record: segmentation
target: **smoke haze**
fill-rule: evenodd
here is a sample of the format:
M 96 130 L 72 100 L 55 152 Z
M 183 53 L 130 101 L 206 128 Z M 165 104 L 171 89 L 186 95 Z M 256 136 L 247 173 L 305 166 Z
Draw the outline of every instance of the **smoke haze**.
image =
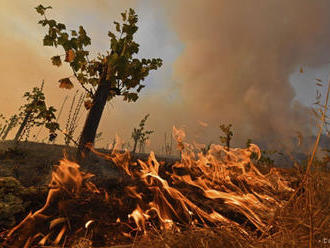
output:
M 289 145 L 297 130 L 306 135 L 311 135 L 310 110 L 294 99 L 296 94 L 289 81 L 289 76 L 298 71 L 301 65 L 316 68 L 321 67 L 330 62 L 330 2 L 326 0 L 259 0 L 243 1 L 221 0 L 171 0 L 155 2 L 151 1 L 64 1 L 46 2 L 55 8 L 50 12 L 63 23 L 67 23 L 74 28 L 82 23 L 91 37 L 96 51 L 104 51 L 108 46 L 107 31 L 113 21 L 118 19 L 119 13 L 130 7 L 137 8 L 141 21 L 139 40 L 142 56 L 163 57 L 165 66 L 160 70 L 152 73 L 140 100 L 134 104 L 123 103 L 120 98 L 107 105 L 99 130 L 103 132 L 102 146 L 110 142 L 116 133 L 125 140 L 129 140 L 131 131 L 147 112 L 151 114 L 146 126 L 156 131 L 152 139 L 151 148 L 158 149 L 163 143 L 164 132 L 169 133 L 173 125 L 187 129 L 187 137 L 203 143 L 219 142 L 219 123 L 232 123 L 234 131 L 234 143 L 243 144 L 247 138 L 252 138 L 255 142 L 274 146 Z M 38 3 L 29 0 L 22 6 L 13 1 L 6 0 L 1 7 L 0 25 L 4 38 L 0 38 L 2 81 L 2 90 L 7 93 L 1 96 L 2 113 L 13 113 L 17 110 L 24 92 L 37 85 L 45 78 L 46 84 L 46 93 L 50 103 L 59 109 L 62 100 L 67 93 L 58 88 L 57 80 L 71 74 L 69 69 L 65 67 L 58 69 L 51 65 L 49 58 L 62 52 L 52 48 L 42 47 L 43 28 L 36 23 L 40 19 L 33 9 Z
M 295 97 L 295 93 L 289 81 L 290 74 L 298 70 L 300 66 L 305 65 L 316 67 L 329 63 L 330 53 L 329 45 L 330 39 L 330 32 L 329 28 L 330 20 L 330 2 L 321 0 L 313 1 L 306 0 L 232 1 L 227 0 L 207 1 L 193 0 L 191 1 L 169 1 L 168 9 L 171 14 L 169 18 L 173 28 L 177 31 L 179 38 L 185 45 L 184 51 L 175 64 L 175 78 L 182 83 L 182 96 L 194 113 L 195 119 L 199 118 L 214 126 L 221 121 L 233 123 L 234 128 L 243 136 L 252 136 L 263 142 L 280 142 L 285 143 L 284 138 L 294 136 L 297 130 L 310 135 L 309 116 L 309 111 L 298 102 L 292 102 Z

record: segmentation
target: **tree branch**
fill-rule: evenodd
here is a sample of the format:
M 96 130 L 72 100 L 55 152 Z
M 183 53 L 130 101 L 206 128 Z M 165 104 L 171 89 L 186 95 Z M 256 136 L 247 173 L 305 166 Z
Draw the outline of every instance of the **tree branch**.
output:
M 74 74 L 74 75 L 78 81 L 81 85 L 84 90 L 92 96 L 93 99 L 94 95 L 94 94 L 92 90 L 87 88 L 84 84 L 79 81 L 76 73 L 73 69 L 72 67 L 72 70 Z

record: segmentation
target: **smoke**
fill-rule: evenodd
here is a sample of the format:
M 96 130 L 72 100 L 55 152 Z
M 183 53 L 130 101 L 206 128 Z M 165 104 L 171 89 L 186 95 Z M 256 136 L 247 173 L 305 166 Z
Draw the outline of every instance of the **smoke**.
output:
M 174 77 L 182 84 L 181 93 L 193 119 L 207 122 L 213 126 L 218 126 L 219 122 L 232 123 L 237 135 L 243 138 L 255 138 L 259 141 L 265 143 L 286 142 L 286 138 L 294 136 L 298 130 L 305 134 L 310 134 L 309 111 L 298 102 L 292 102 L 296 94 L 289 82 L 289 75 L 298 70 L 301 65 L 317 67 L 330 62 L 330 51 L 329 47 L 330 39 L 330 2 L 326 0 L 271 0 L 263 1 L 259 0 L 243 1 L 219 0 L 207 0 L 176 1 L 172 0 L 166 6 L 168 13 L 168 18 L 179 37 L 185 46 L 183 53 L 175 63 L 175 72 Z
M 120 12 L 130 7 L 140 7 L 138 14 L 141 21 L 139 41 L 141 45 L 140 55 L 147 57 L 163 57 L 164 67 L 153 73 L 146 82 L 147 86 L 138 102 L 131 104 L 123 103 L 120 98 L 107 105 L 98 131 L 103 133 L 103 143 L 111 143 L 111 139 L 116 133 L 126 141 L 130 138 L 131 131 L 147 113 L 151 114 L 146 127 L 156 131 L 152 136 L 151 149 L 158 148 L 163 144 L 165 130 L 169 134 L 173 125 L 185 128 L 188 137 L 204 143 L 219 142 L 219 123 L 233 124 L 234 137 L 233 141 L 242 145 L 250 137 L 257 143 L 276 146 L 290 145 L 291 139 L 298 131 L 307 136 L 311 134 L 310 111 L 300 103 L 294 101 L 295 92 L 289 81 L 289 76 L 298 71 L 300 66 L 305 66 L 318 68 L 330 62 L 330 14 L 330 2 L 326 0 L 257 0 L 243 1 L 221 0 L 171 0 L 155 2 L 146 0 L 112 1 L 43 1 L 43 6 L 52 5 L 54 8 L 48 16 L 68 24 L 69 29 L 75 29 L 81 24 L 85 27 L 92 39 L 93 44 L 91 51 L 102 51 L 109 46 L 106 34 L 113 21 L 118 19 Z M 0 14 L 0 25 L 3 35 L 0 41 L 3 90 L 6 96 L 1 97 L 2 107 L 1 112 L 13 113 L 21 103 L 10 99 L 21 99 L 22 94 L 45 79 L 47 96 L 50 104 L 58 108 L 66 94 L 70 94 L 58 88 L 58 79 L 70 75 L 70 69 L 65 67 L 58 69 L 51 65 L 49 58 L 61 51 L 41 46 L 44 31 L 37 21 L 41 18 L 32 8 L 39 4 L 32 0 L 28 0 L 19 5 L 13 1 L 6 0 L 1 3 Z M 176 58 L 178 39 L 183 46 L 183 50 Z M 162 53 L 168 55 L 171 59 L 164 57 Z M 84 121 L 83 116 L 80 120 L 82 125 Z

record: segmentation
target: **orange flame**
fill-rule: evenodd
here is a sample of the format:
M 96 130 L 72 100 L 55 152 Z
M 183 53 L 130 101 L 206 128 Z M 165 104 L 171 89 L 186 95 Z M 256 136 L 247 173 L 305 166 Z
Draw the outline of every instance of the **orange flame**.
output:
M 136 204 L 126 215 L 129 221 L 133 221 L 136 227 L 131 229 L 147 234 L 150 222 L 157 223 L 160 229 L 173 229 L 180 230 L 176 224 L 214 226 L 223 225 L 236 226 L 243 234 L 247 235 L 247 231 L 239 224 L 248 220 L 257 229 L 264 231 L 267 222 L 274 214 L 276 208 L 284 204 L 277 196 L 279 193 L 292 191 L 287 181 L 283 179 L 278 170 L 274 169 L 264 176 L 250 160 L 251 153 L 256 153 L 260 158 L 260 151 L 258 147 L 252 144 L 249 148 L 244 149 L 236 148 L 226 149 L 222 145 L 213 144 L 207 152 L 195 151 L 202 146 L 197 147 L 184 142 L 185 135 L 184 131 L 173 127 L 173 135 L 176 139 L 181 153 L 181 160 L 172 165 L 158 162 L 154 153 L 151 152 L 147 161 L 137 160 L 137 164 L 132 162 L 129 152 L 120 153 L 114 150 L 111 154 L 103 154 L 89 147 L 94 153 L 111 161 L 129 177 L 134 184 L 125 186 L 119 197 L 107 192 L 103 193 L 105 202 L 112 202 L 118 204 L 118 209 L 125 207 L 124 199 L 133 199 Z M 101 193 L 94 184 L 88 181 L 93 175 L 88 173 L 84 173 L 79 170 L 79 165 L 64 158 L 53 172 L 47 201 L 42 209 L 26 217 L 26 219 L 16 227 L 12 229 L 8 236 L 12 235 L 22 229 L 26 224 L 44 216 L 45 221 L 52 217 L 45 214 L 59 196 L 65 194 L 73 198 L 79 197 L 83 188 L 87 188 L 88 192 Z M 53 243 L 58 245 L 69 228 L 65 218 L 60 218 L 51 222 L 58 224 L 63 222 L 63 226 L 57 234 Z M 114 218 L 113 222 L 119 225 L 125 223 L 121 215 Z M 31 245 L 36 236 L 27 235 L 26 239 L 27 245 Z M 51 235 L 47 234 L 41 239 L 40 243 L 45 244 Z M 128 232 L 121 232 L 124 236 L 131 237 Z

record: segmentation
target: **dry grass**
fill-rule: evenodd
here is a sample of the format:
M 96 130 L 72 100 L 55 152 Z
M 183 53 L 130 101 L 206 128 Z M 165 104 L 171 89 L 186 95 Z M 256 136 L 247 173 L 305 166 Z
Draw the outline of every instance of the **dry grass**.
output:
M 311 239 L 313 247 L 329 247 L 329 244 L 324 244 L 324 239 L 330 239 L 330 182 L 329 161 L 325 159 L 321 162 L 311 164 L 311 169 L 307 175 L 303 168 L 282 169 L 286 177 L 294 176 L 299 180 L 296 186 L 299 189 L 290 202 L 282 208 L 278 209 L 274 219 L 269 221 L 271 227 L 265 234 L 251 230 L 248 235 L 243 235 L 240 231 L 235 228 L 225 227 L 208 228 L 202 227 L 191 227 L 179 232 L 172 230 L 162 231 L 155 229 L 145 237 L 138 237 L 129 244 L 114 247 L 122 248 L 131 247 L 174 248 L 178 247 L 197 248 L 230 247 L 308 247 Z M 28 158 L 35 158 L 28 163 L 36 164 L 41 162 L 40 152 L 37 154 L 33 148 L 28 154 Z M 54 151 L 50 152 L 56 157 L 61 155 L 62 146 L 57 148 L 53 146 Z M 45 149 L 45 153 L 49 155 L 49 145 Z M 50 157 L 44 154 L 44 159 L 49 161 Z M 36 147 L 38 151 L 42 147 Z M 303 185 L 298 183 L 303 181 Z M 21 158 L 26 161 L 27 158 Z M 90 247 L 80 246 L 85 248 Z
M 132 243 L 121 246 L 113 246 L 119 248 L 134 247 L 138 248 L 146 247 L 159 248 L 163 247 L 168 248 L 184 247 L 191 248 L 235 247 L 309 247 L 309 243 L 311 238 L 310 234 L 312 233 L 312 247 L 328 247 L 324 240 L 330 238 L 330 203 L 329 199 L 330 193 L 330 172 L 328 171 L 329 161 L 325 160 L 322 163 L 318 162 L 316 167 L 312 166 L 310 172 L 307 177 L 306 171 L 301 168 L 283 170 L 287 177 L 293 176 L 299 179 L 301 183 L 305 177 L 304 183 L 296 186 L 300 190 L 294 196 L 293 200 L 288 204 L 278 210 L 273 220 L 270 220 L 271 228 L 263 234 L 255 231 L 249 231 L 249 235 L 243 235 L 240 231 L 235 228 L 225 227 L 207 228 L 201 227 L 191 227 L 179 232 L 172 230 L 162 231 L 155 229 L 145 237 L 137 237 Z M 86 248 L 91 246 L 81 246 Z
M 295 198 L 290 204 L 279 210 L 272 224 L 274 231 L 255 243 L 255 247 L 309 247 L 311 239 L 311 246 L 315 246 L 320 247 L 321 243 L 323 243 L 323 238 L 330 238 L 330 203 L 329 198 L 330 192 L 329 173 L 322 173 L 319 171 L 314 171 L 308 179 L 307 183 L 302 188 Z M 312 200 L 312 204 L 310 207 L 310 200 Z M 312 237 L 310 237 L 311 229 L 312 231 Z
M 311 174 L 309 181 L 311 185 L 306 184 L 300 191 L 292 202 L 284 208 L 278 210 L 276 216 L 272 222 L 272 228 L 263 236 L 256 232 L 250 232 L 250 236 L 242 235 L 236 228 L 194 228 L 181 233 L 169 232 L 160 232 L 156 235 L 149 236 L 147 240 L 142 240 L 131 245 L 130 247 L 161 248 L 166 247 L 177 248 L 181 247 L 194 248 L 233 247 L 309 247 L 310 233 L 310 229 L 313 228 L 312 247 L 329 247 L 328 239 L 330 239 L 330 173 L 318 170 L 314 170 Z M 312 208 L 308 208 L 310 196 L 312 200 Z M 312 215 L 312 227 L 310 224 L 310 219 Z M 292 170 L 291 173 L 299 173 Z

